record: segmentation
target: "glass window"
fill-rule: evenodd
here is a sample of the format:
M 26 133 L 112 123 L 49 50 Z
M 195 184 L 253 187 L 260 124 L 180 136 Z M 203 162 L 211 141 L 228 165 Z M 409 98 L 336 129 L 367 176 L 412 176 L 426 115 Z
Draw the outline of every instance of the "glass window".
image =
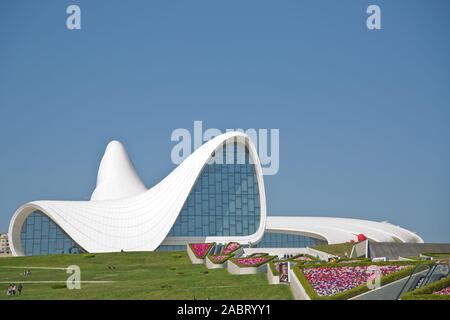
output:
M 235 141 L 231 144 L 223 145 L 215 154 L 222 157 L 222 163 L 211 162 L 205 165 L 190 193 L 174 225 L 170 231 L 167 237 L 198 236 L 244 236 L 254 234 L 260 224 L 260 214 L 259 191 L 254 164 L 249 164 L 249 157 L 248 148 Z M 195 223 L 184 224 L 183 227 L 179 227 L 185 220 L 188 216 L 190 221 L 195 221 Z
M 25 223 L 23 224 L 21 232 L 21 242 L 25 255 L 42 255 L 68 253 L 80 253 L 85 251 L 78 245 L 58 226 L 52 220 L 42 213 L 38 211 L 35 211 L 28 216 Z
M 327 244 L 327 241 L 321 239 L 305 236 L 293 234 L 277 232 L 265 232 L 265 233 L 262 239 L 255 247 L 262 248 L 303 248 L 312 246 L 316 245 Z

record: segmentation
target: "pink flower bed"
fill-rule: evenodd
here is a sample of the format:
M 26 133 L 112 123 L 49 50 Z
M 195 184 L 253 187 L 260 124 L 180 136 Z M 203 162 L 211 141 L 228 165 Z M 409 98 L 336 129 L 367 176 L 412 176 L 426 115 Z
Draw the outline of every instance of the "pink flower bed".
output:
M 272 258 L 270 257 L 251 257 L 249 258 L 239 258 L 234 260 L 238 265 L 251 266 L 257 266 L 269 261 Z
M 225 255 L 227 255 L 235 251 L 240 248 L 240 244 L 235 242 L 231 242 L 222 250 L 222 254 Z
M 450 286 L 447 287 L 438 291 L 433 292 L 433 294 L 446 295 L 450 295 Z
M 304 268 L 303 273 L 310 284 L 319 296 L 329 296 L 346 291 L 364 284 L 368 281 L 370 276 L 374 273 L 373 270 L 368 270 L 368 266 L 358 266 L 356 267 L 310 268 Z M 377 266 L 383 276 L 408 268 L 410 266 Z
M 209 256 L 212 262 L 216 264 L 220 264 L 230 256 L 227 255 L 211 255 Z
M 198 243 L 196 244 L 190 244 L 190 246 L 192 250 L 196 257 L 201 259 L 204 258 L 212 245 L 211 243 Z

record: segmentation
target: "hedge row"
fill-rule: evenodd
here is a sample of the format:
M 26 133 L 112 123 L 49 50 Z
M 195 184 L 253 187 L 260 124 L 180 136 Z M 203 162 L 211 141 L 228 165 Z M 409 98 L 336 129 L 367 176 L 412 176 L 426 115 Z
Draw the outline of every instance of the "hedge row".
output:
M 349 267 L 366 266 L 370 266 L 374 265 L 379 266 L 388 266 L 393 265 L 402 266 L 407 265 L 428 264 L 434 264 L 434 262 L 432 261 L 394 261 L 396 262 L 390 261 L 373 262 L 369 260 L 365 261 L 350 263 L 343 264 L 338 262 L 332 263 L 323 262 L 312 264 L 308 264 L 307 267 L 309 268 L 324 267 L 328 268 L 341 267 Z M 296 264 L 299 265 L 301 264 Z
M 433 294 L 433 292 L 446 288 L 450 285 L 450 276 L 445 278 L 410 292 L 406 293 L 402 295 L 401 300 L 450 300 L 450 295 L 445 295 Z
M 223 255 L 222 254 L 226 247 L 227 248 L 231 243 L 235 243 L 239 245 L 239 247 L 238 247 L 234 250 L 229 253 L 231 254 L 235 252 L 241 248 L 242 248 L 242 245 L 235 241 L 231 241 L 231 242 L 226 243 L 222 248 L 219 255 Z
M 318 258 L 308 254 L 300 254 L 296 255 L 292 258 L 288 259 L 295 262 L 301 262 L 299 261 L 294 260 L 299 257 L 306 257 L 312 259 L 314 261 L 320 261 L 320 259 L 318 259 Z
M 301 264 L 294 267 L 294 273 L 302 285 L 309 297 L 313 300 L 346 300 L 369 291 L 370 290 L 365 283 L 359 286 L 346 291 L 329 296 L 319 296 L 311 285 L 308 281 L 303 273 Z M 378 265 L 382 266 L 389 265 L 411 265 L 411 267 L 392 273 L 381 278 L 381 286 L 385 285 L 408 276 L 414 269 L 415 265 L 408 260 L 408 263 L 398 262 L 390 262 L 367 263 L 363 262 L 358 264 L 359 263 L 351 263 L 345 265 L 345 267 L 359 266 Z M 334 264 L 318 264 L 313 267 L 328 267 L 332 265 L 331 267 L 343 267 L 343 265 L 338 263 Z M 310 268 L 313 266 L 309 265 L 304 268 Z
M 368 258 L 339 258 L 337 262 L 337 263 L 341 263 L 347 261 L 351 261 L 356 260 L 360 262 L 368 262 L 372 261 Z M 347 265 L 348 265 L 348 263 L 344 264 Z
M 233 252 L 232 254 L 226 255 L 227 256 L 223 259 L 219 261 L 221 262 L 216 262 L 212 260 L 212 256 L 214 256 L 216 255 L 208 254 L 207 257 L 211 263 L 216 264 L 222 264 L 229 260 L 230 258 L 234 257 L 234 256 Z
M 234 258 L 230 260 L 236 265 L 241 268 L 252 267 L 258 267 L 271 261 L 277 257 L 275 256 L 264 256 L 264 258 L 268 258 L 268 260 L 263 262 L 261 262 L 257 264 L 251 265 L 247 265 L 241 264 L 236 261 L 238 259 L 244 259 L 248 257 L 240 258 Z

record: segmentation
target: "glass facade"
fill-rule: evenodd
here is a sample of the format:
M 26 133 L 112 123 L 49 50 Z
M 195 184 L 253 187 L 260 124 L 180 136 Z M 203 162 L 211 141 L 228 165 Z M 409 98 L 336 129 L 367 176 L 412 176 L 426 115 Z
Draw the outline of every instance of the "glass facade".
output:
M 75 253 L 79 253 L 84 252 L 60 227 L 44 214 L 38 211 L 36 211 L 28 216 L 22 227 L 21 234 L 21 243 L 25 256 L 36 255 L 60 254 Z
M 251 247 L 266 248 L 303 248 L 312 246 L 317 245 L 327 244 L 327 241 L 311 237 L 293 234 L 278 232 L 268 232 L 266 231 L 261 241 L 257 244 Z
M 254 234 L 260 226 L 260 199 L 255 167 L 250 160 L 248 149 L 243 144 L 236 142 L 224 145 L 215 152 L 208 164 L 205 165 L 190 193 L 174 225 L 170 231 L 167 237 L 235 236 L 244 236 Z

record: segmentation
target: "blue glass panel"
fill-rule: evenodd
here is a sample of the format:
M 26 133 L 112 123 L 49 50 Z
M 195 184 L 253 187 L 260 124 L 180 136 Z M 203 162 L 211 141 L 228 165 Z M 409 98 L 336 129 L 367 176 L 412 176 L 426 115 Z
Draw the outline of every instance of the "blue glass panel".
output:
M 42 255 L 68 253 L 80 253 L 85 251 L 78 245 L 58 226 L 49 218 L 39 211 L 35 211 L 28 216 L 22 227 L 21 234 L 21 242 L 23 249 L 25 255 Z
M 311 237 L 293 234 L 284 233 L 278 232 L 265 232 L 265 233 L 262 239 L 258 244 L 254 245 L 254 247 L 263 248 L 301 248 L 310 247 L 316 245 L 327 244 L 327 241 Z
M 232 145 L 227 145 L 222 152 L 217 152 L 217 156 L 222 156 L 223 164 L 213 162 L 205 165 L 183 207 L 174 225 L 170 231 L 167 237 L 198 236 L 244 236 L 254 234 L 258 229 L 260 222 L 260 214 L 259 191 L 254 164 L 249 164 L 249 156 L 248 149 L 242 145 L 236 142 Z M 234 159 L 234 163 L 226 163 L 227 159 Z M 185 219 L 189 217 L 189 223 L 184 223 Z M 227 154 L 231 150 L 232 155 Z

